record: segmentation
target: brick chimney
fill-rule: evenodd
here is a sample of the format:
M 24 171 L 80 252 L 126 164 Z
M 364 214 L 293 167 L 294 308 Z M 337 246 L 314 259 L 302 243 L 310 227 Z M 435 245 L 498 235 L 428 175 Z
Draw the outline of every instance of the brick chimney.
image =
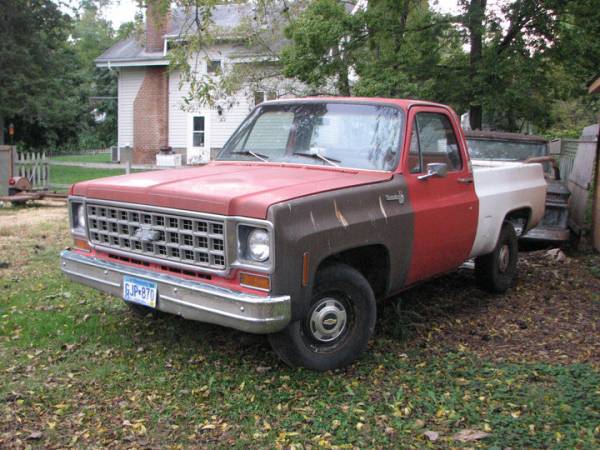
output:
M 146 26 L 145 47 L 147 52 L 162 52 L 164 47 L 164 41 L 163 37 L 166 33 L 168 29 L 170 10 L 163 15 L 161 9 L 161 0 L 147 0 L 146 21 Z M 169 1 L 166 5 L 170 5 Z

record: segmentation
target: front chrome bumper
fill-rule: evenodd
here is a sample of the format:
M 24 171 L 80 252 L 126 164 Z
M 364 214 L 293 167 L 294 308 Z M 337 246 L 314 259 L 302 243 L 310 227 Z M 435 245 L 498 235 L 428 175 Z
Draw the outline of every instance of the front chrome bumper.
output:
M 65 249 L 61 254 L 61 269 L 70 279 L 95 288 L 118 297 L 122 297 L 124 276 L 130 276 L 158 283 L 157 309 L 169 313 L 179 315 L 187 319 L 216 324 L 252 333 L 262 334 L 271 333 L 281 330 L 289 323 L 291 315 L 291 301 L 289 296 L 265 297 L 232 290 L 201 282 L 194 281 L 147 270 L 135 268 L 89 256 L 85 256 Z

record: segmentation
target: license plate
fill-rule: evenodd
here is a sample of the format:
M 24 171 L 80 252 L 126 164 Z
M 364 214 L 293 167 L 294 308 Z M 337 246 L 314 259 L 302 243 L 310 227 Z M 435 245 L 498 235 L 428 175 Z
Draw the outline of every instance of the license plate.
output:
M 156 307 L 157 290 L 157 285 L 156 283 L 131 277 L 125 276 L 123 280 L 123 296 L 124 300 L 146 306 L 154 308 Z

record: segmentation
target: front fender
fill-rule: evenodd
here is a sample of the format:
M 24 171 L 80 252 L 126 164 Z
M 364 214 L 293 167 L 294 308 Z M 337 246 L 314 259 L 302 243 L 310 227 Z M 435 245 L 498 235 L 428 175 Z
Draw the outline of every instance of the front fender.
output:
M 414 220 L 406 185 L 402 176 L 397 175 L 388 181 L 321 193 L 274 205 L 269 210 L 269 219 L 274 225 L 276 263 L 272 283 L 273 295 L 284 292 L 292 298 L 292 321 L 303 317 L 310 302 L 313 283 L 320 263 L 331 256 L 347 250 L 370 245 L 383 245 L 390 255 L 387 294 L 399 291 L 404 285 L 409 266 L 413 240 Z M 309 283 L 302 287 L 303 254 L 309 252 Z

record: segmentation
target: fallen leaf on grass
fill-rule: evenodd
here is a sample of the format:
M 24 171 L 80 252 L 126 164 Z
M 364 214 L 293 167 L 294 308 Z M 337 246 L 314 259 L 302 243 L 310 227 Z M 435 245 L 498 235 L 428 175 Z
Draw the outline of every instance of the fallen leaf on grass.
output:
M 26 438 L 29 440 L 37 440 L 41 439 L 43 435 L 42 432 L 36 431 L 34 432 L 33 432 Z
M 417 428 L 421 428 L 425 426 L 425 421 L 424 421 L 421 419 L 416 419 L 414 423 L 414 427 Z
M 434 442 L 438 440 L 439 438 L 439 433 L 434 431 L 429 431 L 424 432 L 424 435 L 429 441 Z
M 482 439 L 490 435 L 490 434 L 482 431 L 470 429 L 465 429 L 458 432 L 451 437 L 452 440 L 458 440 L 456 441 L 466 442 L 478 440 Z

